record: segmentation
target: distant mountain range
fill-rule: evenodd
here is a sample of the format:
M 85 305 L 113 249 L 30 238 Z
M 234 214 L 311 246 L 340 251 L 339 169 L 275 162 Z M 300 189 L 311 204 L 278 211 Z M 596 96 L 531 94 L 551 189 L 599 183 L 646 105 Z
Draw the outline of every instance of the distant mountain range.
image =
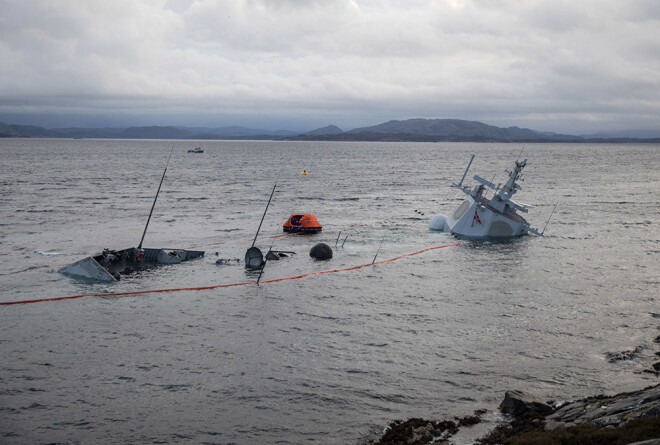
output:
M 274 139 L 297 135 L 298 132 L 281 130 L 277 131 L 261 130 L 235 126 L 221 127 L 217 128 L 170 126 L 151 126 L 120 128 L 58 128 L 48 129 L 36 126 L 16 125 L 9 125 L 0 122 L 0 137 L 40 137 L 63 138 L 107 138 L 130 139 L 228 139 Z
M 455 119 L 409 119 L 404 121 L 394 120 L 370 127 L 357 128 L 344 132 L 334 126 L 327 126 L 302 135 L 286 138 L 296 140 L 331 140 L 354 141 L 417 141 L 424 142 L 447 141 L 517 142 L 660 142 L 660 131 L 636 130 L 617 133 L 606 133 L 591 135 L 571 135 L 537 131 L 518 127 L 511 127 L 503 128 L 485 124 L 481 122 Z
M 570 135 L 536 131 L 517 127 L 503 128 L 485 124 L 481 122 L 455 119 L 411 119 L 402 121 L 394 120 L 377 125 L 344 131 L 332 124 L 303 134 L 284 130 L 272 131 L 233 126 L 212 128 L 207 127 L 156 126 L 121 128 L 58 128 L 48 129 L 36 126 L 0 124 L 0 137 L 98 138 L 139 139 L 189 139 L 206 140 L 229 139 L 302 140 L 350 141 L 416 141 L 425 142 L 448 141 L 516 142 L 660 142 L 660 131 L 650 130 L 636 130 L 602 133 L 590 135 Z

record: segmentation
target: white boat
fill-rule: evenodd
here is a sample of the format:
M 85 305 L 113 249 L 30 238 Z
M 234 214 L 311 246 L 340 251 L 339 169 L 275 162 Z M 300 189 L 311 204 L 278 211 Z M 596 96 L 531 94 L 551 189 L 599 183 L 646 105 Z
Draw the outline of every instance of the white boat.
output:
M 498 240 L 515 238 L 531 233 L 542 236 L 538 229 L 531 228 L 527 221 L 516 212 L 527 213 L 531 205 L 515 202 L 511 198 L 517 191 L 523 188 L 516 182 L 521 179 L 521 172 L 526 165 L 527 159 L 520 162 L 515 160 L 515 167 L 507 172 L 509 177 L 504 185 L 496 185 L 476 175 L 472 178 L 479 183 L 472 189 L 462 185 L 475 155 L 472 156 L 460 182 L 451 184 L 466 194 L 466 198 L 454 212 L 448 216 L 437 214 L 431 220 L 429 228 L 433 230 L 447 231 L 459 238 L 473 240 Z M 495 192 L 491 199 L 486 198 L 487 188 Z

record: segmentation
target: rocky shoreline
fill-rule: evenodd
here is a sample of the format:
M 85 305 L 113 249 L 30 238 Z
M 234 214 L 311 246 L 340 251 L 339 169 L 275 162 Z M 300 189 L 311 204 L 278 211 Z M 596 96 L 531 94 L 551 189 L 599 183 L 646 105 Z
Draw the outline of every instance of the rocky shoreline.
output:
M 660 383 L 640 390 L 611 396 L 601 395 L 559 404 L 544 401 L 531 394 L 513 390 L 507 391 L 499 409 L 510 421 L 497 426 L 482 437 L 474 441 L 474 445 L 494 445 L 499 444 L 522 445 L 526 444 L 545 445 L 563 444 L 616 445 L 632 444 L 641 445 L 660 445 Z M 392 422 L 378 440 L 367 440 L 367 445 L 416 445 L 427 444 L 452 445 L 462 430 L 481 423 L 486 410 L 476 410 L 472 416 L 441 421 L 434 421 L 417 418 Z M 633 360 L 645 346 L 640 346 L 633 350 L 607 354 L 607 360 L 611 362 Z M 641 372 L 660 376 L 660 360 Z M 660 334 L 652 342 L 660 345 Z M 660 350 L 654 354 L 660 359 Z M 459 443 L 467 443 L 464 438 Z M 660 318 L 659 314 L 651 315 Z
M 500 425 L 474 443 L 481 445 L 508 444 L 617 444 L 660 445 L 660 383 L 641 390 L 609 396 L 601 395 L 553 406 L 552 402 L 543 401 L 531 394 L 518 391 L 508 391 L 499 407 L 500 411 L 510 417 L 511 422 Z M 442 421 L 430 421 L 419 418 L 392 422 L 379 440 L 367 442 L 373 445 L 383 445 L 452 444 L 452 437 L 463 428 L 468 428 L 480 422 L 485 411 L 476 411 L 473 416 Z

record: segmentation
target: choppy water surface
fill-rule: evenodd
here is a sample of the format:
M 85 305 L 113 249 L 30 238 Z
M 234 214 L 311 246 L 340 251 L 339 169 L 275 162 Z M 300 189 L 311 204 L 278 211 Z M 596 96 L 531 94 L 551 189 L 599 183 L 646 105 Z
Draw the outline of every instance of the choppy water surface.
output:
M 528 145 L 522 155 L 529 160 L 518 201 L 535 204 L 527 219 L 542 229 L 556 202 L 560 202 L 543 238 L 532 237 L 501 244 L 467 242 L 369 268 L 275 283 L 216 289 L 80 299 L 0 307 L 0 442 L 14 444 L 53 443 L 355 443 L 375 435 L 391 420 L 416 416 L 439 419 L 469 414 L 479 407 L 494 411 L 506 389 L 523 389 L 552 400 L 637 389 L 657 382 L 659 378 L 640 372 L 653 362 L 660 317 L 659 290 L 660 152 L 657 145 L 547 145 Z M 379 260 L 455 241 L 450 235 L 428 231 L 428 222 L 434 213 L 448 214 L 460 203 L 461 193 L 448 184 L 460 178 L 471 153 L 477 154 L 471 173 L 500 182 L 523 146 L 514 144 L 444 144 L 257 142 L 177 142 L 144 245 L 148 247 L 196 247 L 207 251 L 205 259 L 136 274 L 114 284 L 84 284 L 56 273 L 57 268 L 107 247 L 126 248 L 138 243 L 172 143 L 168 141 L 0 139 L 0 250 L 0 302 L 92 293 L 202 286 L 255 280 L 240 266 L 216 266 L 215 257 L 242 258 L 253 237 L 273 185 L 279 183 L 256 245 L 298 252 L 293 258 L 267 264 L 262 280 L 369 263 L 380 247 Z M 313 212 L 324 226 L 322 234 L 271 239 L 291 212 Z M 339 230 L 346 243 L 329 262 L 314 262 L 307 254 L 316 241 L 335 245 Z M 631 360 L 607 361 L 607 353 L 637 349 Z M 186 154 L 194 145 L 203 145 L 205 154 Z

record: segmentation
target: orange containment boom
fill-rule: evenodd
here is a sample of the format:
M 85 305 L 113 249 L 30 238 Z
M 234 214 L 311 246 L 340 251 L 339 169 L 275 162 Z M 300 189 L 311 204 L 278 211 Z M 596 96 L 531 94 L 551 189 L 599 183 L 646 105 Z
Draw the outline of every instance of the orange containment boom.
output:
M 322 225 L 318 221 L 315 215 L 306 213 L 293 213 L 283 225 L 284 232 L 297 232 L 316 233 L 322 231 Z

